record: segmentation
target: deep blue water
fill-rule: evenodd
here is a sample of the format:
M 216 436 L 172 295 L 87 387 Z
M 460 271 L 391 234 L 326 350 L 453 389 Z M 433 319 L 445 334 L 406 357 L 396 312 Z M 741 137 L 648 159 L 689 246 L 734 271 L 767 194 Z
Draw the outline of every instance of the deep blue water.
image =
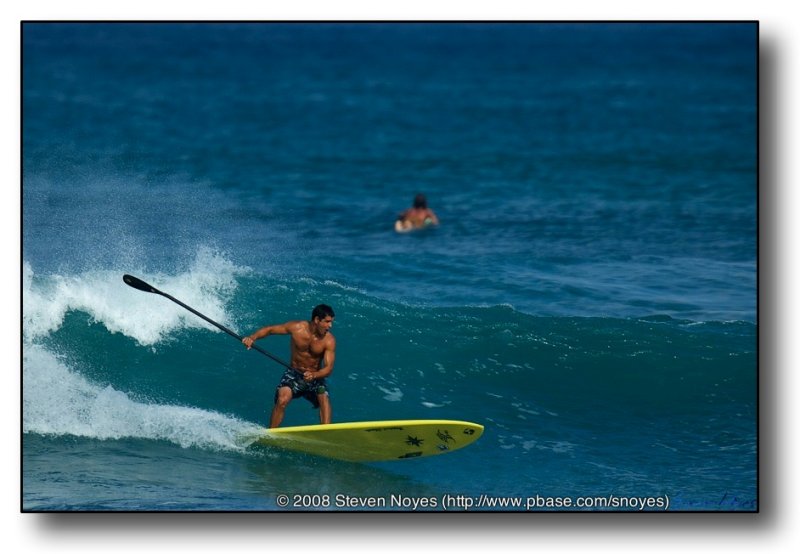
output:
M 431 24 L 63 24 L 23 24 L 23 508 L 31 510 L 277 510 L 276 494 L 439 497 L 444 493 L 526 498 L 538 495 L 667 497 L 677 510 L 751 510 L 756 508 L 757 326 L 757 27 L 753 24 Z M 266 423 L 280 368 L 163 298 L 130 289 L 120 277 L 131 272 L 242 334 L 268 323 L 305 318 L 320 301 L 336 309 L 337 364 L 331 383 L 335 421 L 419 418 L 465 419 L 486 425 L 485 435 L 472 447 L 436 458 L 363 466 L 244 446 L 237 438 Z M 425 192 L 442 223 L 438 228 L 398 236 L 391 225 L 417 192 Z M 299 401 L 290 405 L 285 424 L 314 423 L 315 413 Z M 286 337 L 270 337 L 259 345 L 288 359 Z

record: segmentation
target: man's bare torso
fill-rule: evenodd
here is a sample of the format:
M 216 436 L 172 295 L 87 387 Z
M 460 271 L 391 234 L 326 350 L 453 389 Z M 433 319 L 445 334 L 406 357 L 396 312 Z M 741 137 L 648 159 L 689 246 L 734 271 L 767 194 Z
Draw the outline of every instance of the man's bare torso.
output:
M 305 321 L 293 322 L 289 327 L 291 338 L 291 365 L 298 370 L 307 371 L 316 371 L 320 369 L 325 351 L 333 340 L 332 334 L 328 333 L 323 337 L 316 336 L 310 329 L 309 322 Z

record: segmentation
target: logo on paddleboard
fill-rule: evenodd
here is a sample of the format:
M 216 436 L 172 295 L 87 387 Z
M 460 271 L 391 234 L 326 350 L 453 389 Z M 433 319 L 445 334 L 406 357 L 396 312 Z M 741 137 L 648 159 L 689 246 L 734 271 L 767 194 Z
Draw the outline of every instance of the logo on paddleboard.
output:
M 475 432 L 475 430 L 470 428 L 466 428 L 468 429 L 464 429 L 463 433 L 466 435 L 473 435 Z
M 405 428 L 401 427 L 382 427 L 378 428 L 374 428 L 364 429 L 364 431 L 369 432 L 391 431 L 398 430 L 402 430 Z
M 440 440 L 446 442 L 451 441 L 455 442 L 455 439 L 450 435 L 449 431 L 444 430 L 446 431 L 437 430 L 437 436 Z
M 400 459 L 410 458 L 422 456 L 422 452 L 421 451 L 419 452 L 411 452 L 398 457 Z
M 424 439 L 420 439 L 416 437 L 408 436 L 405 442 L 406 444 L 416 446 L 421 446 L 424 441 Z

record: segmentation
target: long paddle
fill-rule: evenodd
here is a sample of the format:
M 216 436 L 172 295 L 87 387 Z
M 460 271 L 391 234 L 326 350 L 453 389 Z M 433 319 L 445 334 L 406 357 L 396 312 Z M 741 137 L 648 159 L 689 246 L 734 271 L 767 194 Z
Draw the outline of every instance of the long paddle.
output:
M 216 322 L 189 306 L 178 300 L 170 295 L 159 290 L 138 278 L 125 273 L 123 280 L 126 284 L 136 289 L 146 292 L 157 294 L 163 296 L 172 301 L 208 322 L 241 342 L 243 338 L 231 330 Z M 290 369 L 295 369 L 286 362 L 253 344 L 251 347 L 276 362 Z

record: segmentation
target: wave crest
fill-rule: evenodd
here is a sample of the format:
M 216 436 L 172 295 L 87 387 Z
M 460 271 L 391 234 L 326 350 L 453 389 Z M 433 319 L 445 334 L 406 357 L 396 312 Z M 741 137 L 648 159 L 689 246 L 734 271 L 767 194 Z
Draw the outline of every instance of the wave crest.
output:
M 27 260 L 23 265 L 23 339 L 27 343 L 43 338 L 59 329 L 68 311 L 81 311 L 90 315 L 93 320 L 102 324 L 112 333 L 121 333 L 146 346 L 156 344 L 178 328 L 212 327 L 173 303 L 128 287 L 122 280 L 123 270 L 97 270 L 74 275 L 57 275 L 37 276 Z M 236 276 L 250 271 L 231 263 L 221 253 L 206 247 L 201 247 L 188 271 L 172 276 L 156 273 L 136 273 L 154 286 L 168 292 L 217 321 L 229 325 L 231 320 L 224 306 L 237 287 Z

